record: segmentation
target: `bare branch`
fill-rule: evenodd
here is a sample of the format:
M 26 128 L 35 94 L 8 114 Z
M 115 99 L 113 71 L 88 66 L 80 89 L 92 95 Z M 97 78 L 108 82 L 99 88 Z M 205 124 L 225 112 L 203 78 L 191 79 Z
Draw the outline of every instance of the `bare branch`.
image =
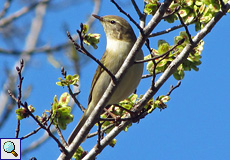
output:
M 169 55 L 170 52 L 174 50 L 177 46 L 182 44 L 183 43 L 185 39 L 181 39 L 183 40 L 178 41 L 178 43 L 171 48 L 166 52 L 162 54 L 149 59 L 143 60 L 139 60 L 134 62 L 137 63 L 142 63 L 154 60 L 161 58 L 163 58 L 156 63 L 158 63 L 162 60 Z
M 131 22 L 133 22 L 136 27 L 138 28 L 141 33 L 143 33 L 143 29 L 141 27 L 130 15 L 131 14 L 129 14 L 122 9 L 114 0 L 111 0 L 112 3 L 117 7 L 120 12 L 124 14 L 129 18 Z
M 173 91 L 181 85 L 181 81 L 178 81 L 177 85 L 176 86 L 172 86 L 171 84 L 170 89 L 170 90 L 166 95 L 166 96 L 170 96 L 170 95 L 172 92 Z
M 32 135 L 36 134 L 41 128 L 40 125 L 39 127 L 30 133 L 20 138 L 22 140 L 27 138 L 31 136 Z
M 27 153 L 32 150 L 36 149 L 37 148 L 51 137 L 46 133 L 48 132 L 44 132 L 43 136 L 42 136 L 38 139 L 30 144 L 29 147 L 28 147 L 23 150 L 22 151 L 22 155 L 26 154 Z M 53 135 L 56 131 L 57 130 L 53 127 L 51 130 L 51 132 Z
M 18 93 L 17 101 L 16 102 L 19 109 L 21 104 L 22 91 L 21 88 L 22 90 L 22 83 L 24 78 L 23 78 L 21 74 L 22 72 L 22 70 L 24 66 L 24 62 L 22 59 L 20 62 L 20 67 L 16 67 L 16 69 L 18 73 L 19 78 Z M 20 129 L 20 120 L 17 120 L 16 135 L 15 137 L 18 138 Z
M 143 15 L 137 5 L 135 1 L 136 0 L 131 0 L 132 3 L 139 17 L 142 17 Z
M 114 128 L 114 124 L 111 124 L 109 125 L 105 128 L 100 131 L 103 133 L 107 130 L 112 128 L 113 126 Z M 97 132 L 93 132 L 95 133 L 91 133 L 87 135 L 87 138 L 90 138 L 95 136 L 99 133 Z
M 69 146 L 68 145 L 65 140 L 63 136 L 59 127 L 57 126 L 59 125 L 55 126 L 58 134 L 62 143 L 64 146 L 65 147 Z
M 38 38 L 39 32 L 40 34 L 41 27 L 43 23 L 43 17 L 46 11 L 46 9 L 47 3 L 42 3 L 38 5 L 37 6 L 35 9 L 35 17 L 32 22 L 30 30 L 26 39 L 25 47 L 25 50 L 32 50 L 35 48 Z M 3 86 L 3 89 L 0 94 L 0 98 L 1 104 L 3 107 L 0 107 L 0 118 L 2 114 L 9 98 L 8 93 L 5 92 L 8 90 L 15 90 L 13 89 L 11 84 L 15 84 L 17 79 L 18 74 L 15 70 L 16 67 L 19 66 L 21 58 L 22 59 L 23 59 L 25 63 L 30 60 L 30 54 L 22 53 L 21 52 L 19 59 L 20 60 L 16 62 L 12 69 L 12 71 L 10 71 L 11 77 L 7 78 Z
M 150 37 L 154 37 L 168 33 L 177 29 L 179 29 L 183 27 L 185 27 L 181 24 L 176 26 L 175 26 L 171 28 L 169 28 L 165 30 L 154 33 L 152 33 L 148 36 Z M 187 26 L 191 25 L 192 24 L 198 19 L 196 17 L 192 22 L 184 24 Z
M 187 26 L 184 22 L 182 18 L 178 12 L 177 15 L 178 16 L 180 21 L 182 25 L 185 29 L 188 36 L 189 40 L 192 45 L 194 45 L 194 41 L 193 43 L 192 38 Z
M 0 14 L 0 19 L 4 17 L 8 10 L 11 4 L 12 0 L 6 0 L 5 4 L 4 2 L 4 7 Z
M 13 14 L 7 18 L 0 20 L 0 28 L 1 28 L 7 25 L 16 19 L 17 19 L 22 16 L 29 12 L 30 11 L 35 8 L 39 5 L 41 4 L 45 4 L 49 2 L 49 0 L 45 0 L 37 2 L 36 2 L 27 7 L 25 7 L 18 11 Z
M 77 50 L 91 58 L 93 60 L 108 73 L 112 79 L 115 84 L 118 83 L 115 81 L 117 81 L 115 76 L 103 65 L 105 64 L 103 64 L 91 54 L 85 49 L 83 43 L 83 39 L 81 35 L 81 31 L 78 31 L 79 37 L 80 37 L 80 41 L 81 45 L 78 44 L 74 41 L 69 32 L 67 32 L 67 35 L 74 45 L 76 49 Z
M 21 89 L 23 78 L 21 75 L 23 67 L 24 67 L 24 62 L 25 61 L 21 60 L 21 64 L 20 67 L 16 67 L 17 73 L 18 71 L 19 79 L 19 85 L 18 87 L 19 91 L 17 99 L 14 95 L 13 95 L 11 91 L 8 91 L 10 96 L 17 102 L 18 106 L 19 109 L 21 105 L 24 109 L 25 109 L 27 114 L 33 118 L 35 122 L 49 134 L 49 136 L 53 138 L 56 142 L 60 148 L 60 150 L 67 154 L 67 150 L 65 148 L 60 142 L 51 132 L 49 128 L 49 125 L 46 129 L 45 125 L 40 122 L 33 114 L 29 109 L 27 103 L 27 102 L 22 103 L 21 100 Z M 18 138 L 18 136 L 20 129 L 20 120 L 18 120 L 18 122 L 16 130 L 16 138 Z M 50 125 L 52 124 L 52 120 L 50 124 Z

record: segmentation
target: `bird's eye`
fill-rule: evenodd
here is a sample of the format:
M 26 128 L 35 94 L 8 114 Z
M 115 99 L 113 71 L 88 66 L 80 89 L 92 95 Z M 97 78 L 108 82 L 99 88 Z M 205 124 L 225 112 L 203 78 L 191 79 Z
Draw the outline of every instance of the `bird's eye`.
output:
M 113 20 L 110 21 L 111 24 L 115 24 L 116 22 Z

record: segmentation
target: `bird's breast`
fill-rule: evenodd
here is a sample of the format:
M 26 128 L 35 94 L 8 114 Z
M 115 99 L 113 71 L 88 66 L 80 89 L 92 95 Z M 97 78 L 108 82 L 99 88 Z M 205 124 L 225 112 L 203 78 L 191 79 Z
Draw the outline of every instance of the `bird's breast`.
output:
M 107 39 L 106 55 L 107 54 L 105 61 L 105 66 L 114 74 L 116 73 L 121 66 L 128 55 L 133 45 L 133 43 L 120 40 L 114 39 Z

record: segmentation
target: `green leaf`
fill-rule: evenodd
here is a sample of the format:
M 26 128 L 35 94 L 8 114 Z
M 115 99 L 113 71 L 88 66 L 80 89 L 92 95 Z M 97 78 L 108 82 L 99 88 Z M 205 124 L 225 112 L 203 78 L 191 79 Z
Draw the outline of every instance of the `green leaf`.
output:
M 91 45 L 95 48 L 93 49 L 97 49 L 97 44 L 99 43 L 100 35 L 101 34 L 95 34 L 97 33 L 93 34 L 89 33 L 87 35 L 87 33 L 89 29 L 87 25 L 83 25 L 83 31 L 82 29 L 83 38 L 83 42 L 88 45 Z
M 190 12 L 190 9 L 188 8 L 182 8 L 184 9 L 180 9 L 178 13 L 179 13 L 182 18 L 187 16 Z
M 58 125 L 62 130 L 65 130 L 68 124 L 73 121 L 74 116 L 71 113 L 71 107 L 67 106 L 70 100 L 70 95 L 66 92 L 62 94 L 58 102 L 57 97 L 55 94 L 54 101 L 54 102 L 52 106 L 52 111 L 53 111 L 52 115 L 51 120 L 52 121 L 54 125 Z
M 99 48 L 97 46 L 97 45 L 99 42 L 100 34 L 90 34 L 90 33 L 84 37 L 84 43 L 88 45 L 92 45 L 94 48 L 95 49 Z
M 156 2 L 154 3 L 150 3 L 145 5 L 144 12 L 149 15 L 152 14 L 150 15 L 154 15 L 158 8 L 158 4 Z
M 62 78 L 58 78 L 59 80 L 60 81 L 55 83 L 59 86 L 63 86 L 62 87 L 64 86 L 75 85 L 77 86 L 77 82 L 79 82 L 79 75 L 75 74 L 76 75 L 71 76 L 73 75 L 67 75 L 65 79 L 63 80 Z
M 75 152 L 73 156 L 74 159 L 75 157 L 75 160 L 81 160 L 83 156 L 84 151 L 82 147 L 80 145 L 77 150 Z
M 112 147 L 114 147 L 117 141 L 118 140 L 114 139 L 110 141 L 109 145 Z
M 88 25 L 83 24 L 83 32 L 82 30 L 83 35 L 87 35 L 85 34 L 87 33 L 89 29 Z
M 69 103 L 70 99 L 70 95 L 66 92 L 64 92 L 61 96 L 59 100 L 59 105 L 67 105 Z M 70 110 L 71 110 L 71 109 L 70 108 Z
M 182 67 L 179 67 L 183 65 L 181 65 L 178 67 L 179 69 L 176 69 L 178 70 L 174 72 L 173 75 L 176 80 L 182 80 L 183 79 L 185 74 L 183 69 L 180 69 Z

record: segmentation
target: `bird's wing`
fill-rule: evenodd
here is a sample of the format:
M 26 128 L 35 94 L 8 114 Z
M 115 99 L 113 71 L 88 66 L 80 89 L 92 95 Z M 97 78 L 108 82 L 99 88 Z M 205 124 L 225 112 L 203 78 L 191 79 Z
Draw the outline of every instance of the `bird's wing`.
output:
M 99 64 L 93 78 L 90 91 L 88 99 L 88 104 L 91 102 L 92 98 L 92 93 L 94 89 L 94 87 L 101 74 L 104 72 L 104 69 L 102 68 L 101 67 Z M 104 65 L 105 65 L 104 60 L 105 62 L 106 56 L 108 54 L 104 53 L 101 59 L 101 63 Z

